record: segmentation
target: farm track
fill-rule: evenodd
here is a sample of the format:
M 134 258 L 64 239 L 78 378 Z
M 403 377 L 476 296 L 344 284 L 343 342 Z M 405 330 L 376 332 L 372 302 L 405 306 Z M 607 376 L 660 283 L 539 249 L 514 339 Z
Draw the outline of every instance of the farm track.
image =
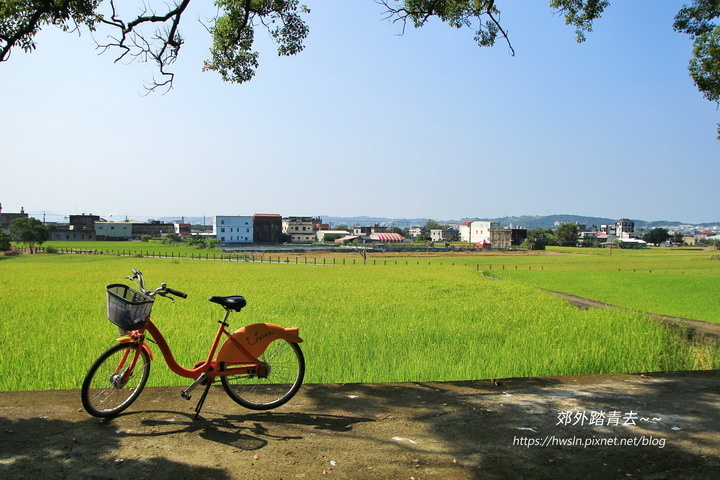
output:
M 699 335 L 716 339 L 720 339 L 720 324 L 696 320 L 647 312 L 638 312 L 677 328 L 685 328 L 689 332 L 689 336 Z M 622 308 L 615 305 L 605 303 L 573 295 L 561 292 L 542 289 L 545 291 L 552 294 L 566 299 L 579 308 Z

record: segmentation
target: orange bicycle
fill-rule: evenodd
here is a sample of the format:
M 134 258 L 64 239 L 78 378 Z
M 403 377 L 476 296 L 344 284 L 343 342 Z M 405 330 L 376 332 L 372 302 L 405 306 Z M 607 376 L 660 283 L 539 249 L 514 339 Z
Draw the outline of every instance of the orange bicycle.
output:
M 172 296 L 186 298 L 186 294 L 168 287 L 165 283 L 153 290 L 146 290 L 141 272 L 133 270 L 133 275 L 125 278 L 137 282 L 140 292 L 122 284 L 107 285 L 107 318 L 118 327 L 122 337 L 117 339 L 118 344 L 105 351 L 91 366 L 84 380 L 81 391 L 82 404 L 88 413 L 97 417 L 113 417 L 129 407 L 140 395 L 148 379 L 153 358 L 148 342 L 157 344 L 169 368 L 177 375 L 193 379 L 193 383 L 181 392 L 182 397 L 189 400 L 192 392 L 198 385 L 204 385 L 205 389 L 195 409 L 197 419 L 211 385 L 219 379 L 225 391 L 235 402 L 249 409 L 266 410 L 278 407 L 292 398 L 301 386 L 305 370 L 304 357 L 298 344 L 302 342 L 297 328 L 284 328 L 270 323 L 258 323 L 245 326 L 230 334 L 228 318 L 232 312 L 239 312 L 247 303 L 243 296 L 213 296 L 208 300 L 222 306 L 226 311 L 213 340 L 206 360 L 199 362 L 192 368 L 184 368 L 175 361 L 171 349 L 158 328 L 150 319 L 151 308 L 157 295 L 176 301 Z M 219 346 L 223 336 L 226 340 Z

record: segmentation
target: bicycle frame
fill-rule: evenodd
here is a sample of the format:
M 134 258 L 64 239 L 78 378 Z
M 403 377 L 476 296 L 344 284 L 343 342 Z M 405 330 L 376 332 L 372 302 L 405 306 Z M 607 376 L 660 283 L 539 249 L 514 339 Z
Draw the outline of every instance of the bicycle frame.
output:
M 173 373 L 183 377 L 196 379 L 204 373 L 210 381 L 219 376 L 246 374 L 256 372 L 262 364 L 258 358 L 263 353 L 270 342 L 276 339 L 281 338 L 296 343 L 301 343 L 297 328 L 284 328 L 277 325 L 266 323 L 253 324 L 242 327 L 231 334 L 227 329 L 230 311 L 226 311 L 225 317 L 221 322 L 215 335 L 206 360 L 198 363 L 192 368 L 186 368 L 178 364 L 173 355 L 171 348 L 158 328 L 151 320 L 149 315 L 143 329 L 127 332 L 129 336 L 118 338 L 117 342 L 124 343 L 134 342 L 138 343 L 138 350 L 133 365 L 139 354 L 139 349 L 145 349 L 152 360 L 153 356 L 151 351 L 145 342 L 145 333 L 149 333 L 153 340 L 158 346 L 166 363 Z M 218 347 L 223 336 L 227 337 L 218 354 Z M 226 368 L 229 363 L 232 367 Z

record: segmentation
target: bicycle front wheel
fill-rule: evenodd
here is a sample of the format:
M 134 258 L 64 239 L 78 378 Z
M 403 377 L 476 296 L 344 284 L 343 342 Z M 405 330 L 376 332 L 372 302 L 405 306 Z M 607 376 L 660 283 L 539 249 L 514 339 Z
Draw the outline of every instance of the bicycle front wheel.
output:
M 259 367 L 245 374 L 225 376 L 220 377 L 223 387 L 228 395 L 237 403 L 247 408 L 255 410 L 269 410 L 284 404 L 296 394 L 300 387 L 304 377 L 305 369 L 304 357 L 298 344 L 283 339 L 279 339 L 269 344 L 266 351 L 257 358 L 261 363 Z
M 150 359 L 146 350 L 140 347 L 135 343 L 122 343 L 112 347 L 102 354 L 93 364 L 88 372 L 82 385 L 81 394 L 83 406 L 88 413 L 97 417 L 111 417 L 117 415 L 131 405 L 142 392 L 150 373 Z

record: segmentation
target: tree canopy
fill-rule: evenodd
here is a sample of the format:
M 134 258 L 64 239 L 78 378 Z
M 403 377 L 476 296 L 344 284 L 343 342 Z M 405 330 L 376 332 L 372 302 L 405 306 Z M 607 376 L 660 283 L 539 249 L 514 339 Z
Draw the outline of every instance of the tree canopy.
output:
M 564 223 L 557 228 L 555 232 L 555 237 L 558 245 L 563 246 L 577 246 L 580 231 L 578 225 L 574 223 Z
M 670 239 L 671 235 L 667 229 L 657 227 L 659 228 L 654 228 L 644 235 L 643 238 L 646 242 L 656 245 L 656 246 Z
M 67 32 L 109 30 L 107 40 L 96 45 L 103 51 L 114 50 L 118 60 L 126 58 L 155 63 L 161 78 L 151 80 L 147 88 L 153 90 L 159 87 L 171 88 L 174 77 L 172 67 L 185 43 L 180 28 L 190 2 L 200 0 L 146 0 L 139 11 L 128 13 L 133 6 L 114 0 L 1 0 L 0 5 L 0 62 L 7 61 L 14 49 L 34 51 L 36 34 L 47 26 L 56 26 Z M 278 55 L 293 55 L 302 51 L 309 29 L 303 17 L 311 11 L 297 0 L 214 0 L 217 14 L 204 25 L 213 37 L 208 56 L 202 70 L 218 72 L 224 81 L 243 83 L 251 79 L 259 65 L 259 55 L 254 46 L 256 30 L 265 30 L 276 43 Z M 514 49 L 506 28 L 500 21 L 499 0 L 373 0 L 383 8 L 385 19 L 400 24 L 402 32 L 408 25 L 418 28 L 435 18 L 454 28 L 470 28 L 474 33 L 474 40 L 480 46 L 493 46 L 499 38 L 506 43 L 514 56 Z M 716 0 L 693 0 L 677 13 L 673 26 L 676 31 L 688 34 L 693 39 L 694 45 L 689 67 L 690 74 L 701 93 L 709 100 L 720 104 L 720 2 Z M 581 43 L 611 2 L 607 0 L 550 0 L 548 5 L 564 17 L 566 24 L 575 28 L 577 41 Z
M 10 223 L 9 230 L 14 240 L 23 243 L 27 244 L 32 253 L 36 244 L 41 244 L 48 240 L 49 236 L 49 232 L 43 223 L 37 219 L 29 217 L 25 217 L 23 218 L 16 218 Z

